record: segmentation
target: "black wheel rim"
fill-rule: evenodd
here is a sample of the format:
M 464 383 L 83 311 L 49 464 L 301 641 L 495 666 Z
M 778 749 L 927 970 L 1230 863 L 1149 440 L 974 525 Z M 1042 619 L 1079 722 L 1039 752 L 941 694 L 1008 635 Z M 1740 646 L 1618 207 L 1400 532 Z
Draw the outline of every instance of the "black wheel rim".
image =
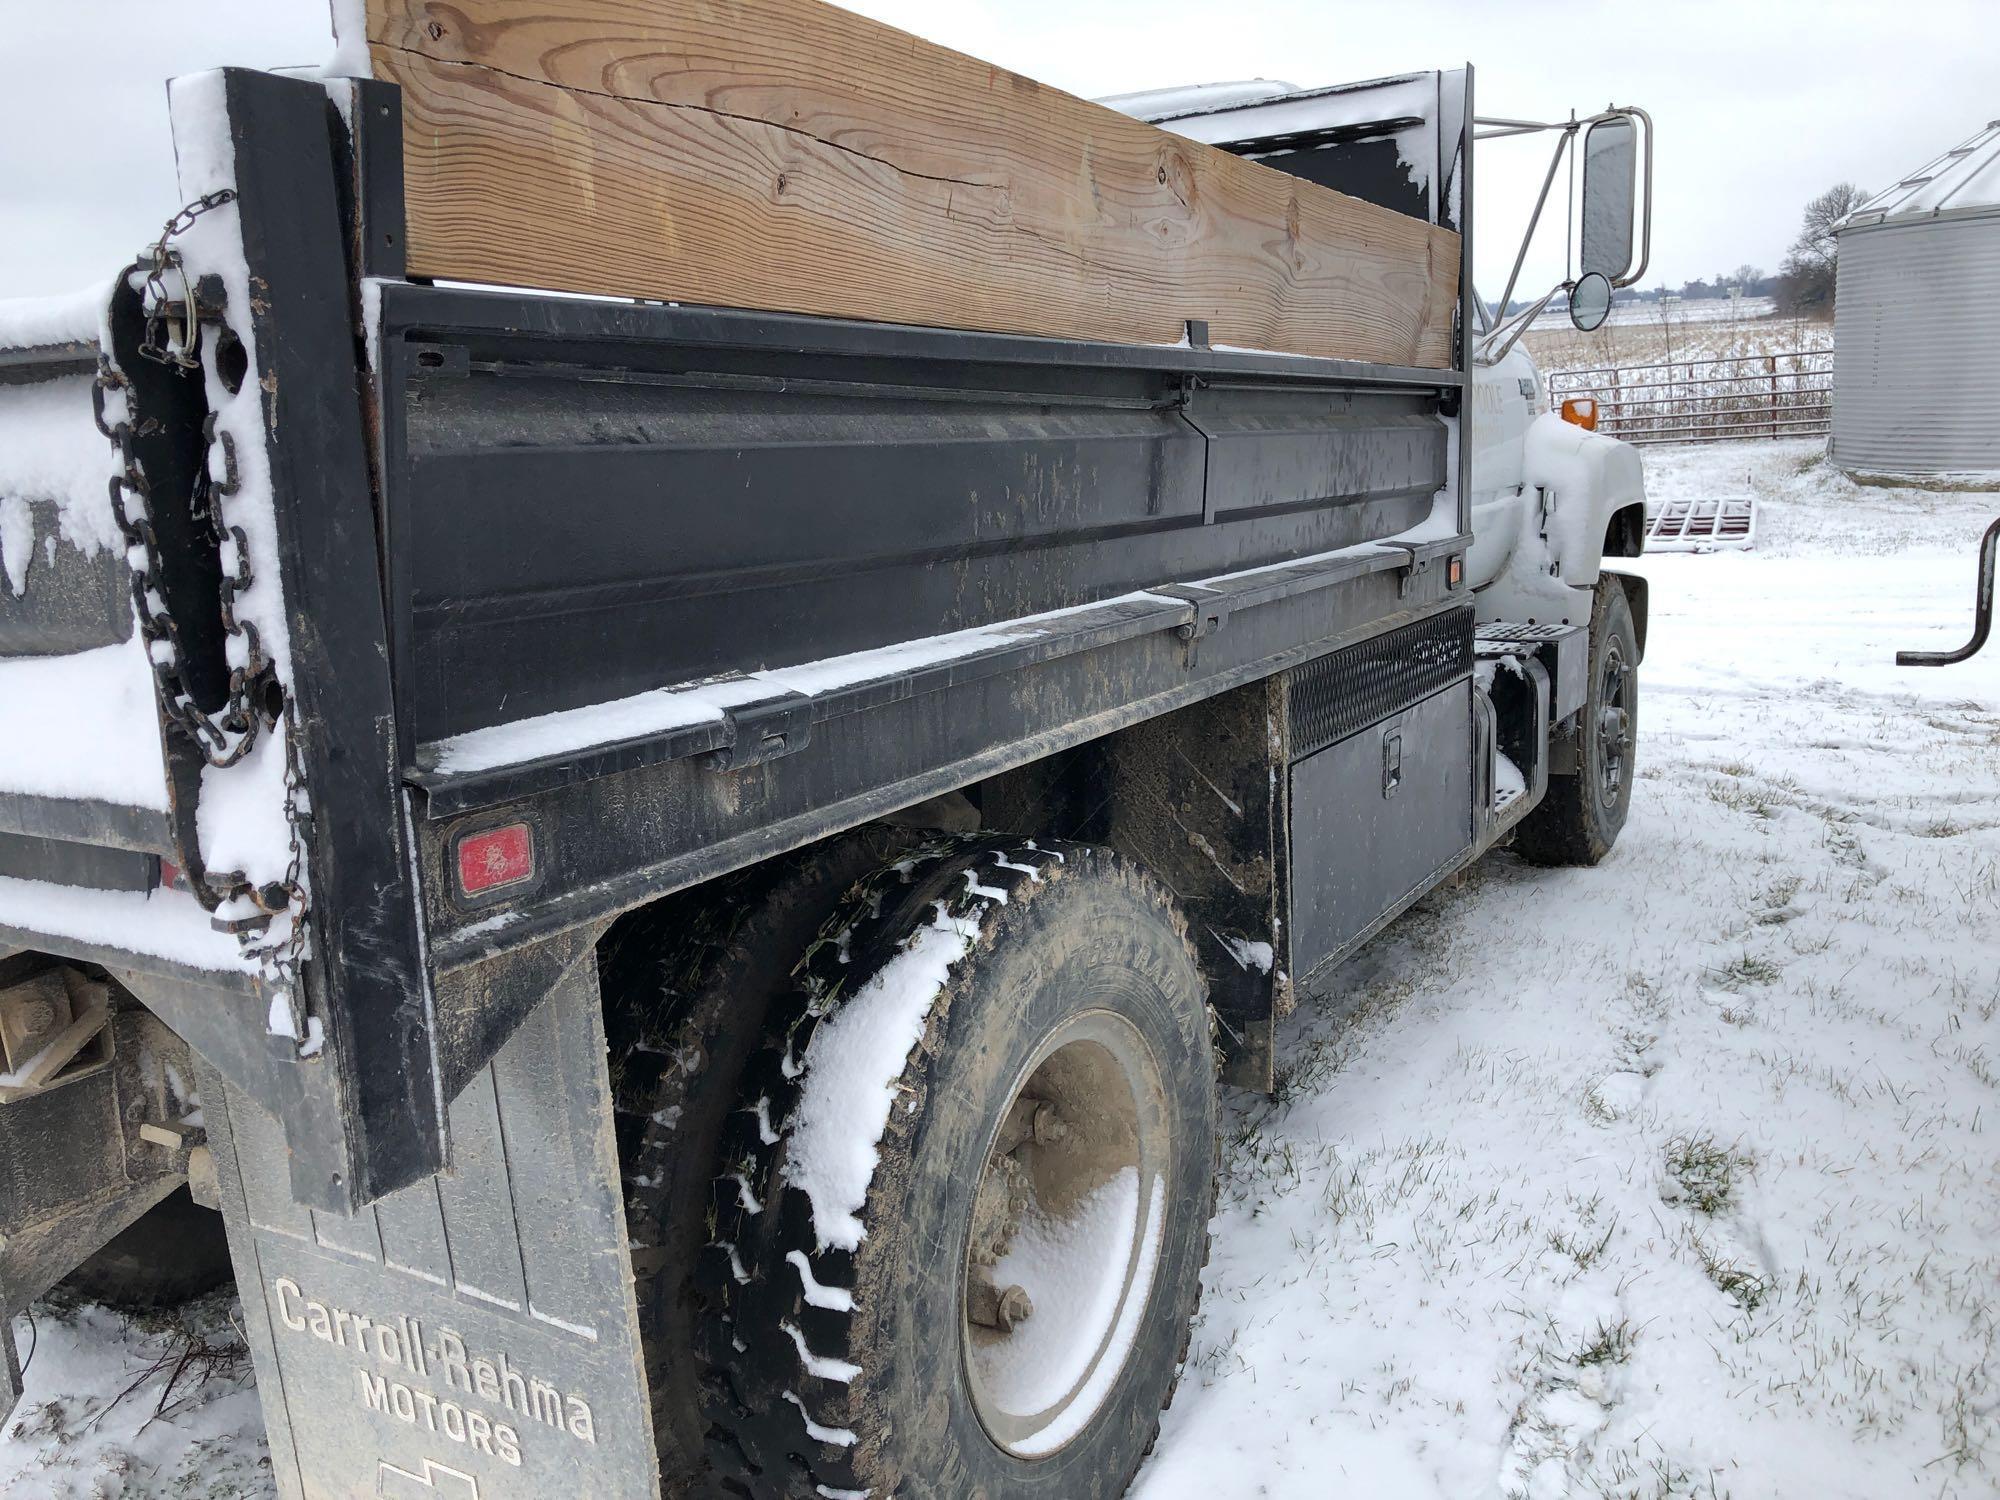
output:
M 1615 637 L 1607 641 L 1600 667 L 1596 736 L 1600 799 L 1606 807 L 1616 807 L 1623 794 L 1631 771 L 1633 738 L 1632 725 L 1631 674 L 1624 660 L 1623 643 Z

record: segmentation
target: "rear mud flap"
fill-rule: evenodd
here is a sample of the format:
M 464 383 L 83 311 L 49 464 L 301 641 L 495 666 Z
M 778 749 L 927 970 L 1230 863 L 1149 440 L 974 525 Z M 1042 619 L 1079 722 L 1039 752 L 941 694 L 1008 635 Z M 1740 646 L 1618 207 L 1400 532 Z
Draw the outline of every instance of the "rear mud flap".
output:
M 632 1286 L 595 968 L 587 959 L 561 981 L 450 1110 L 453 1168 L 349 1217 L 299 1208 L 290 1195 L 283 1130 L 257 1106 L 211 1073 L 204 1079 L 206 1114 L 280 1494 L 288 1500 L 539 1500 L 552 1496 L 658 1496 L 658 1472 Z

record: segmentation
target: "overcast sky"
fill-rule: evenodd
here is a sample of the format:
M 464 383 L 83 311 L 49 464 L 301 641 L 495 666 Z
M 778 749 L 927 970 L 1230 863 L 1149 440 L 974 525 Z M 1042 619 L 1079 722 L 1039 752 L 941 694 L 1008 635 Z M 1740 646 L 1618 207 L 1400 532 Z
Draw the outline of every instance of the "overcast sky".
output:
M 1657 223 L 1651 284 L 1705 277 L 1747 262 L 1775 271 L 1807 198 L 1843 177 L 1872 190 L 1895 180 L 2000 115 L 2000 0 L 1662 0 L 1614 5 L 1524 0 L 859 0 L 859 9 L 1087 97 L 1186 82 L 1265 76 L 1307 86 L 1473 62 L 1480 113 L 1545 118 L 1632 102 L 1651 110 L 1657 123 Z M 325 0 L 0 0 L 0 296 L 67 290 L 122 264 L 177 205 L 161 81 L 170 75 L 222 64 L 269 66 L 321 62 L 330 48 Z M 1540 145 L 1505 141 L 1482 148 L 1475 224 L 1481 285 L 1496 294 L 1545 160 Z

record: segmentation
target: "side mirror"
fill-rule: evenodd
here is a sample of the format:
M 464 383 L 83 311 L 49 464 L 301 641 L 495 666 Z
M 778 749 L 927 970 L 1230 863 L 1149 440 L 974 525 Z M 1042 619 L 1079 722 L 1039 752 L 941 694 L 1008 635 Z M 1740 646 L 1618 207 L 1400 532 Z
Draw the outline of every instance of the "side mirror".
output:
M 1582 145 L 1583 167 L 1581 197 L 1580 268 L 1583 273 L 1598 273 L 1611 282 L 1619 282 L 1632 270 L 1638 177 L 1638 130 L 1630 115 L 1616 115 L 1593 123 L 1585 133 Z
M 1612 304 L 1612 288 L 1610 280 L 1601 272 L 1590 271 L 1583 274 L 1570 289 L 1568 300 L 1569 315 L 1574 327 L 1583 332 L 1595 331 L 1605 323 Z

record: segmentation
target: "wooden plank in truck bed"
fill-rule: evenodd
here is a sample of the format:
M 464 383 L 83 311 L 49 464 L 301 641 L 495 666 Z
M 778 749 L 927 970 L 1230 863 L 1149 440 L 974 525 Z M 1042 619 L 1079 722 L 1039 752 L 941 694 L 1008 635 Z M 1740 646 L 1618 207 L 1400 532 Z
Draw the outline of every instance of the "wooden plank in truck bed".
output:
M 403 86 L 408 269 L 411 275 L 948 327 L 1133 343 L 1177 343 L 1188 319 L 1206 319 L 1216 344 L 1407 366 L 1449 367 L 1460 252 L 1456 234 L 1183 138 L 815 0 L 366 0 L 374 75 Z

